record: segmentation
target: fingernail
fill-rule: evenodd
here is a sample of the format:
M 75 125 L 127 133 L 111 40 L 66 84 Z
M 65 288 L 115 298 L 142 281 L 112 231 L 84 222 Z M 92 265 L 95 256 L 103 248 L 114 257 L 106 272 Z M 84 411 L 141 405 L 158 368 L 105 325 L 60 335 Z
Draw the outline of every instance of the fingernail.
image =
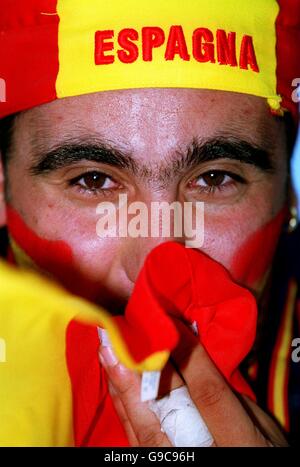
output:
M 99 354 L 100 360 L 103 366 L 112 367 L 118 364 L 118 360 L 115 355 L 111 348 L 106 346 L 105 347 L 101 346 L 100 349 Z

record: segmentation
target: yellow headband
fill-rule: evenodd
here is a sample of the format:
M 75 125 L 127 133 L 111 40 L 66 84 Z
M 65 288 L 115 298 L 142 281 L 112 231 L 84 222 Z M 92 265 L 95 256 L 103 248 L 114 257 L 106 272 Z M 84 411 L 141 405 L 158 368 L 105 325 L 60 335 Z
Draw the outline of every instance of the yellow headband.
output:
M 300 39 L 300 9 L 297 0 L 253 0 L 249 3 L 232 0 L 188 0 L 184 3 L 180 0 L 126 0 L 46 0 L 10 1 L 0 0 L 0 8 L 4 13 L 0 19 L 0 78 L 6 82 L 6 102 L 0 103 L 0 117 L 59 98 L 109 90 L 152 87 L 204 88 L 245 93 L 267 98 L 272 110 L 280 114 L 284 109 L 295 110 L 292 100 L 292 79 L 296 77 L 300 67 L 296 49 L 297 39 Z

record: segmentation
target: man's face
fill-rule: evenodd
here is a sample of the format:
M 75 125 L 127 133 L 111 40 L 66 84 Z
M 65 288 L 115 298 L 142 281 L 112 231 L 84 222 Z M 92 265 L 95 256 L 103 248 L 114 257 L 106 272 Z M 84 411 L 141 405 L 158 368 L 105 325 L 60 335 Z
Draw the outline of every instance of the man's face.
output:
M 7 169 L 7 183 L 10 205 L 36 235 L 44 239 L 63 241 L 70 247 L 73 257 L 72 268 L 80 272 L 85 279 L 96 285 L 92 299 L 112 308 L 127 301 L 146 255 L 158 244 L 169 239 L 163 238 L 99 238 L 96 233 L 96 226 L 99 216 L 95 210 L 99 203 L 109 201 L 117 204 L 120 193 L 128 194 L 128 202 L 141 201 L 150 207 L 151 201 L 168 202 L 203 201 L 205 205 L 205 238 L 202 250 L 227 268 L 238 281 L 257 289 L 262 278 L 246 270 L 254 266 L 258 259 L 253 256 L 253 242 L 262 241 L 265 226 L 276 217 L 285 204 L 287 179 L 287 154 L 284 123 L 271 115 L 264 99 L 239 94 L 211 91 L 175 89 L 149 89 L 107 92 L 59 100 L 24 112 L 17 117 L 12 151 Z M 263 242 L 266 254 L 276 240 L 268 238 Z M 255 284 L 247 283 L 246 277 L 255 277 Z

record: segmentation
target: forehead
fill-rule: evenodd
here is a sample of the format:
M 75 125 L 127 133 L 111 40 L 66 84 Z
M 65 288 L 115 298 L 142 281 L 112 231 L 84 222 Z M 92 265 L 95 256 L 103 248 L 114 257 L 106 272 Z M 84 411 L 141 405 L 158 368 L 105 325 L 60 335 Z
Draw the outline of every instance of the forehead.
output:
M 17 127 L 24 143 L 41 146 L 63 143 L 67 140 L 98 136 L 117 144 L 128 151 L 141 153 L 152 151 L 152 158 L 157 153 L 161 158 L 161 150 L 167 151 L 187 145 L 195 138 L 203 139 L 218 136 L 232 136 L 269 147 L 282 131 L 282 123 L 271 115 L 265 99 L 248 95 L 229 92 L 188 89 L 136 89 L 134 90 L 111 91 L 66 98 L 34 108 L 22 113 L 17 119 Z

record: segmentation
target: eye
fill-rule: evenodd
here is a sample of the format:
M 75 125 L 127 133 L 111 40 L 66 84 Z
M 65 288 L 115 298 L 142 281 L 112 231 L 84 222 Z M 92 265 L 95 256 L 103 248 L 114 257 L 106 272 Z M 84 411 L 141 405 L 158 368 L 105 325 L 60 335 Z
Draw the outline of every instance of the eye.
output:
M 212 191 L 216 189 L 225 187 L 235 183 L 235 182 L 244 183 L 244 181 L 239 175 L 228 172 L 217 170 L 212 170 L 203 174 L 192 180 L 189 184 L 190 188 L 203 189 L 208 191 Z
M 81 175 L 71 180 L 70 183 L 72 185 L 76 185 L 86 190 L 91 192 L 95 192 L 105 190 L 110 190 L 115 189 L 118 185 L 112 178 L 106 174 L 101 172 L 93 171 L 94 172 L 89 172 L 83 175 Z
M 229 181 L 230 183 L 231 179 L 230 176 L 229 176 L 222 172 L 209 172 L 205 174 L 204 174 L 196 180 L 196 185 L 199 186 L 209 186 L 214 187 L 219 186 Z

